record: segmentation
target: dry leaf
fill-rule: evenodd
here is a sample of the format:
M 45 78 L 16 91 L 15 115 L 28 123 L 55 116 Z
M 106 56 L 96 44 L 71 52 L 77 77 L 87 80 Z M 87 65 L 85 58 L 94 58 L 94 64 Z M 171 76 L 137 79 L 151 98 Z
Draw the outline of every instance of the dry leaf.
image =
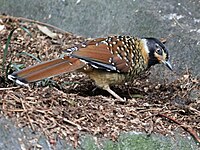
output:
M 37 25 L 38 29 L 43 33 L 49 37 L 53 38 L 53 39 L 57 38 L 57 34 L 52 32 L 53 31 L 50 31 L 47 27 L 39 25 Z

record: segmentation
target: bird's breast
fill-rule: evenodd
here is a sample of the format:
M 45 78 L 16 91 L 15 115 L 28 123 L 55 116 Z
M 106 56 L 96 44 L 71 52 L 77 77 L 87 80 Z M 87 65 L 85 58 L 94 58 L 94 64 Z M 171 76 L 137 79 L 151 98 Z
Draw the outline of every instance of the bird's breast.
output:
M 109 72 L 102 70 L 97 70 L 95 69 L 92 71 L 83 72 L 86 74 L 92 79 L 95 81 L 96 85 L 100 87 L 104 87 L 108 85 L 119 84 L 123 82 L 125 80 L 126 76 L 125 74 L 117 73 L 113 72 Z

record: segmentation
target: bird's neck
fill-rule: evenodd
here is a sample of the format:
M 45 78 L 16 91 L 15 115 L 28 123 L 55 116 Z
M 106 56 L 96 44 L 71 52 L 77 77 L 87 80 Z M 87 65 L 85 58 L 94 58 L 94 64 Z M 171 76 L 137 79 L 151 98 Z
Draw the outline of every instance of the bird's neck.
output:
M 144 63 L 147 64 L 148 64 L 149 60 L 149 54 L 150 52 L 147 44 L 147 40 L 145 39 L 141 39 L 140 41 L 140 45 L 141 53 L 144 59 Z

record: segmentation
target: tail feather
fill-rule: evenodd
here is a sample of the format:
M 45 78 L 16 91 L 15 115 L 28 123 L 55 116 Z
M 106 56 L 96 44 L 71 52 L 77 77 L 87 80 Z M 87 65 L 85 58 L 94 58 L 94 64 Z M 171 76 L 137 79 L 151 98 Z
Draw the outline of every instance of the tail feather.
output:
M 79 60 L 75 58 L 71 58 L 67 56 L 63 58 L 60 58 L 56 59 L 49 61 L 48 61 L 32 66 L 19 71 L 15 72 L 8 76 L 9 79 L 12 80 L 16 81 L 16 83 L 23 85 L 27 85 L 27 83 L 37 81 L 46 78 L 58 75 L 65 73 L 76 71 L 78 69 L 82 68 L 85 64 Z

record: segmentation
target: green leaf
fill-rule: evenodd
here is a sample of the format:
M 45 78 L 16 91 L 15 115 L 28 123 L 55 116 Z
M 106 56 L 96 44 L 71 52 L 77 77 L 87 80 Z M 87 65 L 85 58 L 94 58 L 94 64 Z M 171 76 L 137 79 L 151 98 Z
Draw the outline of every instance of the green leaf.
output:
M 24 66 L 24 64 L 18 64 L 14 63 L 10 65 L 12 66 L 11 67 L 15 69 L 17 71 L 21 70 Z
M 32 35 L 30 31 L 26 28 L 22 26 L 20 26 L 21 29 L 28 33 L 28 35 L 32 37 Z
M 139 94 L 134 94 L 130 96 L 133 98 L 144 98 L 144 96 Z
M 2 74 L 6 73 L 4 72 L 5 70 L 6 56 L 7 58 L 8 49 L 11 39 L 11 38 L 13 34 L 16 29 L 16 28 L 12 30 L 9 34 L 8 38 L 6 42 L 6 46 L 3 51 L 3 56 L 2 69 Z
M 37 58 L 37 57 L 32 54 L 26 52 L 22 52 L 16 55 L 18 55 L 18 56 L 22 55 L 26 55 L 31 57 L 35 59 L 36 61 L 41 62 L 41 60 Z

